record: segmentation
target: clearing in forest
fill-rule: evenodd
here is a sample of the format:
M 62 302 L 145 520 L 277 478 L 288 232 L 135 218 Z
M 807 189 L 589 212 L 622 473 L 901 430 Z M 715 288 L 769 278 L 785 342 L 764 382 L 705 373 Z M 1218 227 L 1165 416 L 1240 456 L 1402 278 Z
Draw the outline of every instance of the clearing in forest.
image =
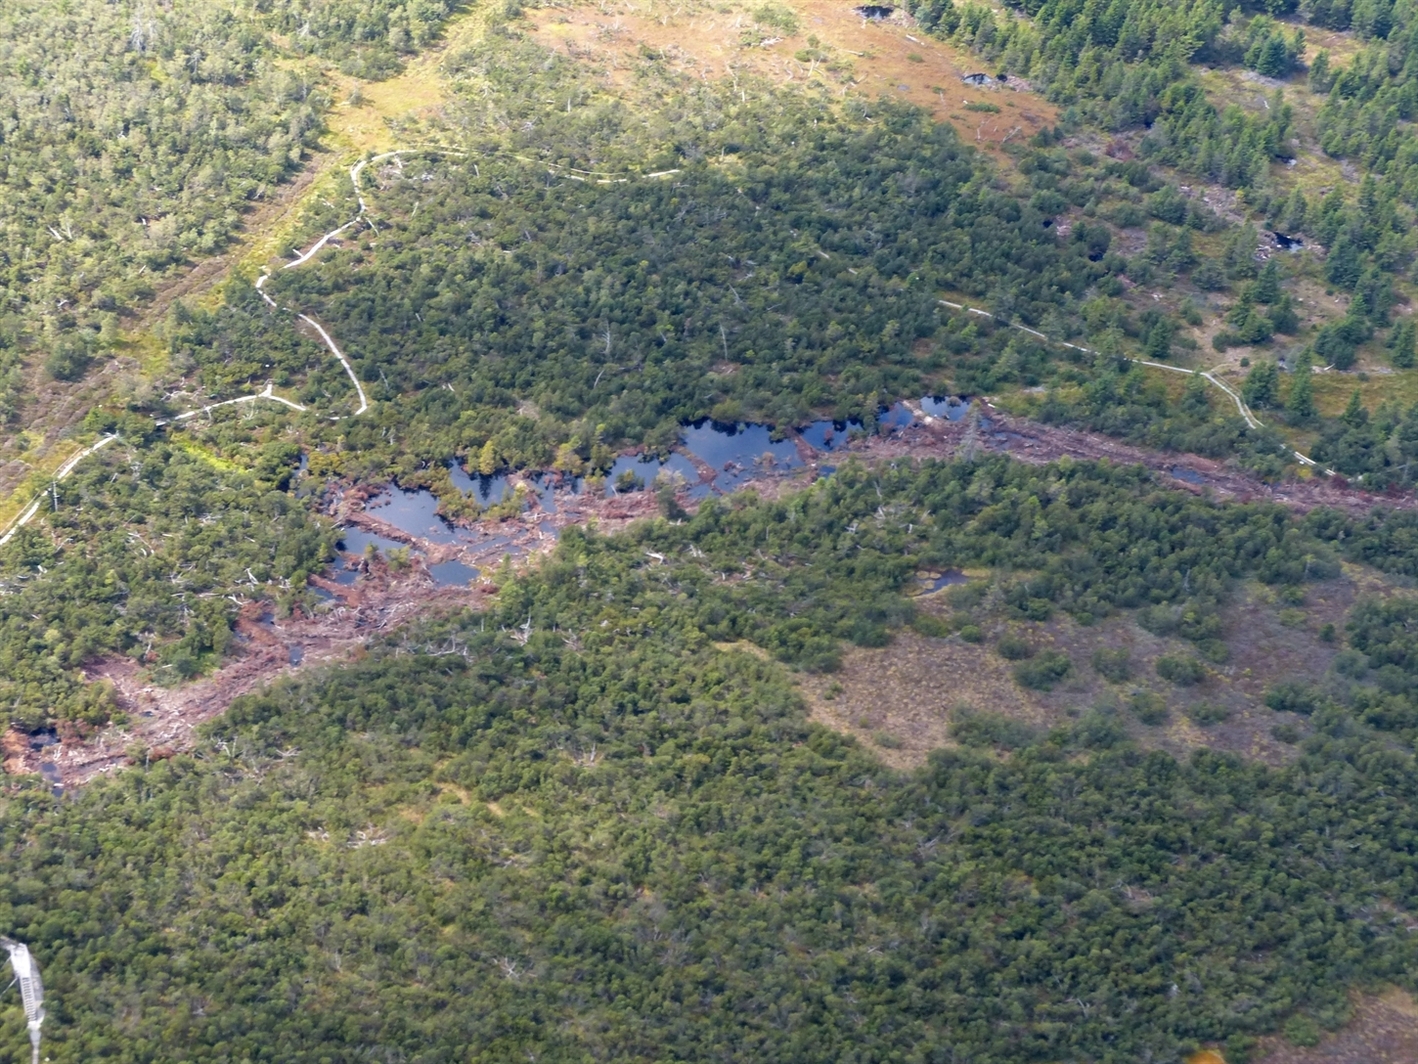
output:
M 773 4 L 751 7 L 608 3 L 542 9 L 526 15 L 534 40 L 552 49 L 605 68 L 612 84 L 623 88 L 633 82 L 636 68 L 647 61 L 663 62 L 678 72 L 705 79 L 733 78 L 749 73 L 786 85 L 825 84 L 843 96 L 854 94 L 873 100 L 887 95 L 922 107 L 937 120 L 954 124 L 963 140 L 999 155 L 1004 144 L 1024 141 L 1056 121 L 1056 109 L 1018 81 L 977 86 L 963 83 L 965 75 L 984 72 L 979 60 L 920 31 L 899 11 L 887 20 L 864 20 L 849 3 L 799 0 L 789 5 Z

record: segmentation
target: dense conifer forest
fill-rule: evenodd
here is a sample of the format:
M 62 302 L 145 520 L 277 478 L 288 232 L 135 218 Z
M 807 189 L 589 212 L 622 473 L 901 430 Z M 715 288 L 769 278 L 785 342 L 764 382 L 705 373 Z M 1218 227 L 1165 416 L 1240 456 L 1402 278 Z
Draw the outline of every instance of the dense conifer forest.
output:
M 0 10 L 0 682 L 7 778 L 0 795 L 0 933 L 29 943 L 46 977 L 45 1059 L 147 1061 L 1180 1061 L 1206 1046 L 1234 1064 L 1338 1044 L 1376 993 L 1418 994 L 1415 745 L 1418 741 L 1418 370 L 1413 320 L 1418 16 L 1408 1 L 914 3 L 880 18 L 803 2 L 558 5 L 349 0 L 20 0 Z M 428 488 L 436 536 L 540 537 L 453 588 L 429 577 L 442 540 L 379 541 L 377 494 Z M 705 419 L 797 448 L 793 478 L 751 460 L 738 494 L 715 491 L 682 442 Z M 251 633 L 343 618 L 352 649 L 282 660 L 232 699 L 215 680 L 256 660 Z M 1023 424 L 1128 461 L 992 455 Z M 106 771 L 63 786 L 22 770 L 88 743 L 109 743 Z M 213 693 L 201 727 L 149 742 L 143 717 L 191 690 Z M 893 432 L 932 396 L 962 397 L 955 436 Z M 612 474 L 636 457 L 674 453 L 702 482 Z M 0 1063 L 29 1053 L 17 999 L 0 1007 Z M 881 707 L 905 702 L 929 717 L 929 752 Z M 591 517 L 553 523 L 552 481 Z M 798 430 L 816 420 L 845 448 L 812 452 Z M 476 503 L 463 475 L 507 491 Z M 866 685 L 871 712 L 842 708 Z
M 788 670 L 733 647 L 746 637 L 783 660 L 828 667 L 841 638 L 878 644 L 915 612 L 898 591 L 924 557 L 961 564 L 1012 558 L 1024 571 L 995 585 L 1018 617 L 1170 609 L 1208 654 L 1207 613 L 1248 573 L 1273 582 L 1333 580 L 1341 545 L 1358 558 L 1397 529 L 1320 514 L 1299 522 L 1274 509 L 1218 506 L 1157 489 L 1135 471 L 1079 466 L 1036 469 L 1000 462 L 845 470 L 799 498 L 707 505 L 687 523 L 653 522 L 617 539 L 570 534 L 537 573 L 513 581 L 487 613 L 427 623 L 382 642 L 360 664 L 280 686 L 236 705 L 193 755 L 130 771 L 58 804 L 36 787 L 6 798 L 0 913 L 49 960 L 53 1058 L 188 1059 L 339 1059 L 360 1051 L 434 1059 L 715 1059 L 723 1052 L 785 1059 L 1168 1060 L 1205 1040 L 1243 1060 L 1250 1037 L 1287 1022 L 1298 1035 L 1345 1021 L 1348 985 L 1383 980 L 1410 986 L 1416 961 L 1398 900 L 1412 896 L 1414 668 L 1404 624 L 1418 608 L 1411 594 L 1358 604 L 1346 629 L 1352 655 L 1324 690 L 1287 693 L 1314 725 L 1297 759 L 1278 769 L 1200 750 L 1187 762 L 1137 747 L 1114 714 L 1091 709 L 1066 728 L 1037 732 L 978 710 L 959 719 L 959 745 L 908 777 L 884 769 L 859 747 L 807 722 Z

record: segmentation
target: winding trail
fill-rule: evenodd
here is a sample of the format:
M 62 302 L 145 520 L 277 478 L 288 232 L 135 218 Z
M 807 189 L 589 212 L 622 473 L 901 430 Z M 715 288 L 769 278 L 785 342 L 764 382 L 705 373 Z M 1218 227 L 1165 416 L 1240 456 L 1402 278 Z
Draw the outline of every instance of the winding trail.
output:
M 1189 369 L 1137 358 L 1123 356 L 1126 361 L 1145 366 L 1191 376 L 1199 376 L 1213 385 L 1230 397 L 1240 414 L 1251 429 L 1259 429 L 1264 427 L 1247 405 L 1240 394 L 1210 371 Z M 1071 342 L 1055 340 L 1036 330 L 1014 322 L 1000 321 L 1005 325 L 1035 337 L 1047 343 L 1052 343 L 1074 350 L 1097 356 L 1100 352 Z M 993 313 L 940 298 L 938 302 L 942 305 L 993 320 L 999 321 Z M 1321 470 L 1327 475 L 1334 475 L 1334 470 L 1321 467 L 1310 457 L 1297 450 L 1291 449 L 1290 453 L 1303 465 Z
M 376 228 L 369 216 L 369 206 L 361 189 L 360 178 L 367 165 L 418 154 L 466 158 L 467 153 L 456 149 L 433 148 L 405 148 L 382 153 L 356 162 L 348 172 L 358 209 L 354 217 L 319 237 L 312 245 L 281 266 L 282 271 L 302 267 L 345 232 L 362 224 Z M 369 399 L 348 358 L 322 323 L 310 314 L 278 304 L 264 288 L 271 275 L 269 268 L 254 283 L 255 290 L 270 309 L 290 312 L 313 329 L 347 374 L 358 398 L 358 408 L 350 415 L 330 415 L 330 421 L 362 415 L 370 409 Z M 206 405 L 156 421 L 156 427 L 181 423 L 219 408 L 265 400 L 276 402 L 298 412 L 309 412 L 309 407 L 275 394 L 270 380 L 262 391 Z M 1210 371 L 1188 369 L 1136 358 L 1126 358 L 1129 362 L 1181 374 L 1199 376 L 1229 396 L 1250 429 L 1264 427 L 1235 390 Z M 67 478 L 83 460 L 120 437 L 109 434 L 72 455 L 51 477 L 51 486 Z M 20 515 L 6 525 L 0 537 L 0 547 L 9 542 L 19 529 L 37 517 L 47 490 L 36 496 Z M 589 178 L 600 184 L 626 183 L 630 177 L 557 166 L 565 178 L 585 182 Z M 1000 322 L 1042 341 L 1097 356 L 1098 351 L 1066 341 L 1056 340 L 1033 328 L 1012 321 Z M 939 298 L 940 305 L 995 321 L 1001 320 L 989 311 Z M 642 180 L 661 179 L 681 172 L 678 168 L 639 175 Z M 1312 458 L 1292 448 L 1293 457 L 1305 466 L 1320 468 Z M 513 156 L 523 162 L 549 165 L 544 162 Z M 1328 475 L 1334 470 L 1321 469 Z
M 298 268 L 308 263 L 333 240 L 362 222 L 368 223 L 368 205 L 362 194 L 359 177 L 367 164 L 414 153 L 460 155 L 465 153 L 440 149 L 402 149 L 359 161 L 349 169 L 349 174 L 358 206 L 355 217 L 323 235 L 293 260 L 283 265 L 282 269 Z M 309 407 L 275 394 L 273 382 L 268 381 L 263 391 L 197 407 L 155 422 L 156 427 L 179 424 L 222 407 L 253 403 L 259 400 L 269 400 L 299 412 L 307 412 Z M 363 415 L 370 407 L 368 397 L 349 360 L 322 324 L 309 314 L 284 308 L 312 327 L 344 369 L 358 395 L 358 407 L 350 417 Z M 111 433 L 75 453 L 56 470 L 51 479 L 51 487 L 67 478 L 82 461 L 120 437 Z M 0 547 L 9 542 L 18 531 L 37 517 L 48 491 L 39 493 L 20 514 L 8 524 L 0 538 Z M 268 270 L 255 281 L 255 289 L 270 309 L 282 309 L 263 288 L 270 275 Z M 341 420 L 337 414 L 331 420 Z

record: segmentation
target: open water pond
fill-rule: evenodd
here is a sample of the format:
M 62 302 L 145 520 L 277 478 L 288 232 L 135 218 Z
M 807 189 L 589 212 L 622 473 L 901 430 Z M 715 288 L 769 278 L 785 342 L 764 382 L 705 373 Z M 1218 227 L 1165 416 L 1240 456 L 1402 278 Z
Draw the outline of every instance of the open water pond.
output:
M 546 513 L 553 514 L 558 513 L 555 501 L 555 492 L 558 481 L 557 473 L 539 473 L 529 477 L 528 482 L 537 496 L 541 510 Z
M 802 429 L 801 434 L 804 440 L 817 451 L 830 452 L 842 449 L 850 442 L 851 432 L 864 432 L 864 425 L 858 420 L 852 419 L 847 421 L 820 420 L 812 423 Z
M 953 569 L 937 573 L 922 573 L 917 576 L 921 594 L 927 594 L 942 590 L 947 587 L 961 585 L 969 582 L 969 577 L 959 570 Z
M 387 491 L 374 499 L 366 510 L 405 532 L 433 543 L 451 544 L 462 541 L 465 537 L 437 513 L 438 499 L 428 489 L 407 490 L 392 485 Z
M 370 545 L 381 551 L 401 548 L 406 545 L 394 540 L 356 527 L 346 527 L 339 530 L 341 549 L 348 554 L 363 555 Z M 345 582 L 336 577 L 338 582 Z
M 458 462 L 448 462 L 451 482 L 465 495 L 473 495 L 480 507 L 486 507 L 502 501 L 513 490 L 506 475 L 469 474 Z
M 1172 476 L 1184 482 L 1196 485 L 1204 485 L 1208 482 L 1206 477 L 1200 473 L 1189 468 L 1178 466 L 1174 466 L 1166 471 Z
M 897 402 L 888 407 L 882 409 L 878 416 L 879 431 L 886 432 L 896 429 L 910 426 L 914 421 L 914 416 L 904 402 Z
M 437 584 L 441 586 L 465 586 L 479 576 L 479 570 L 458 560 L 451 560 L 427 566 L 430 574 Z
M 360 574 L 357 569 L 351 568 L 347 565 L 336 567 L 329 579 L 342 586 L 353 586 Z
M 954 396 L 927 396 L 920 399 L 921 408 L 925 414 L 950 421 L 957 421 L 964 417 L 969 410 L 971 404 L 968 399 Z
M 656 480 L 662 474 L 668 477 L 677 476 L 683 479 L 690 487 L 688 494 L 692 498 L 702 498 L 708 494 L 709 486 L 699 483 L 699 471 L 690 459 L 681 454 L 673 453 L 663 460 L 651 455 L 634 455 L 618 458 L 607 475 L 605 492 L 608 497 L 619 493 L 653 488 Z
M 760 468 L 797 468 L 803 465 L 795 444 L 787 439 L 774 442 L 768 426 L 759 424 L 728 425 L 705 419 L 686 426 L 682 436 L 684 448 L 716 470 L 714 486 L 721 491 L 728 493 L 748 479 Z

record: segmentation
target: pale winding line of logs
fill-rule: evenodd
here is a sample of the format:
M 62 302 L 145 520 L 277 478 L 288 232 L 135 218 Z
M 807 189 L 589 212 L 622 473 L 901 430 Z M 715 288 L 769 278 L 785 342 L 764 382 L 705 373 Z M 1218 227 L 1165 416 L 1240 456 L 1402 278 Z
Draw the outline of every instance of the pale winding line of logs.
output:
M 1188 375 L 1199 376 L 1219 389 L 1232 399 L 1238 411 L 1251 429 L 1259 429 L 1264 427 L 1237 392 L 1210 371 L 1188 369 L 1138 358 L 1124 357 L 1126 361 L 1150 367 Z M 1100 353 L 1092 349 L 1065 341 L 1054 340 L 1039 331 L 1017 323 L 1002 321 L 1007 326 L 1026 333 L 1047 343 L 1051 343 L 1096 356 Z M 939 304 L 992 320 L 998 320 L 995 315 L 980 309 L 941 299 Z M 1290 453 L 1303 465 L 1316 468 L 1320 468 L 1313 459 L 1293 448 Z M 1325 468 L 1323 472 L 1327 475 L 1333 475 L 1334 470 Z
M 306 264 L 341 234 L 363 222 L 372 226 L 368 218 L 368 205 L 362 193 L 359 176 L 367 165 L 412 154 L 430 154 L 463 157 L 465 152 L 450 149 L 415 148 L 390 151 L 358 162 L 348 170 L 359 210 L 353 218 L 323 235 L 306 250 L 282 266 L 282 270 L 297 268 Z M 180 423 L 224 406 L 251 403 L 263 399 L 282 404 L 298 412 L 307 412 L 308 407 L 275 394 L 269 381 L 263 391 L 202 406 L 156 422 L 157 426 Z M 284 307 L 312 327 L 344 369 L 356 391 L 360 405 L 350 417 L 359 416 L 369 409 L 368 397 L 350 362 L 323 325 L 310 315 Z M 1163 370 L 1202 377 L 1232 399 L 1241 415 L 1252 429 L 1264 427 L 1237 392 L 1209 371 L 1192 370 L 1130 357 L 1131 362 Z M 70 457 L 54 474 L 52 480 L 55 484 L 69 476 L 81 461 L 120 437 L 109 434 Z M 0 547 L 7 543 L 19 530 L 37 516 L 46 493 L 42 493 L 16 518 L 12 520 L 0 537 Z M 561 167 L 568 179 L 585 182 L 589 175 L 599 184 L 621 183 L 631 179 Z M 1065 341 L 1054 340 L 1031 328 L 1014 322 L 1004 322 L 1009 326 L 1046 342 L 1095 355 L 1097 351 Z M 271 309 L 282 309 L 263 288 L 271 274 L 267 270 L 255 282 L 256 291 Z M 939 304 L 996 321 L 990 312 L 941 299 Z M 674 169 L 641 175 L 643 179 L 665 178 L 681 171 Z M 1314 460 L 1298 451 L 1292 451 L 1293 456 L 1304 465 L 1318 468 Z

